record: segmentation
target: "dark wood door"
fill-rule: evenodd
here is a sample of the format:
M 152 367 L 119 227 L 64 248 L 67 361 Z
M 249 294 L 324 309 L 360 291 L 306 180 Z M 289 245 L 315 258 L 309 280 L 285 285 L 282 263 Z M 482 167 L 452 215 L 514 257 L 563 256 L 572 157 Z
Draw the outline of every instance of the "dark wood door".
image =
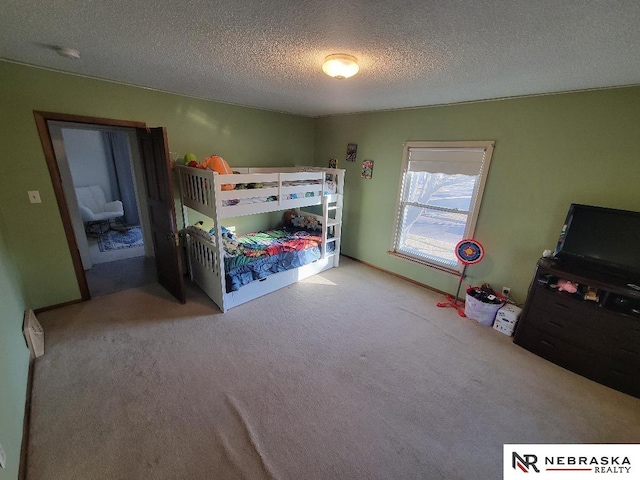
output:
M 147 129 L 137 128 L 142 163 L 145 175 L 145 182 L 148 208 L 158 281 L 165 288 L 181 302 L 186 303 L 181 256 L 179 250 L 171 168 L 171 164 L 168 152 L 166 131 L 164 127 Z

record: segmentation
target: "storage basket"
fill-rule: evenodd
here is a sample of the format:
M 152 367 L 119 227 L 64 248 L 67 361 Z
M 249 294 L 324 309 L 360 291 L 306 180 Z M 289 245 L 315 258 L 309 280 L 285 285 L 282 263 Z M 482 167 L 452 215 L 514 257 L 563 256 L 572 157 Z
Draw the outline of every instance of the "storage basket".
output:
M 492 326 L 498 310 L 503 306 L 503 303 L 493 304 L 495 303 L 485 303 L 467 294 L 465 302 L 465 315 L 469 318 L 485 326 Z

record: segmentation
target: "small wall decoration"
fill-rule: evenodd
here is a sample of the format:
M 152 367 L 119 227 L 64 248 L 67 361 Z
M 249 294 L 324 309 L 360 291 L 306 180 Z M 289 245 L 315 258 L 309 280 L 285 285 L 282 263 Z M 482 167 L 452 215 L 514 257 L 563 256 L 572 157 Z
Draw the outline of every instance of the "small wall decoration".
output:
M 329 168 L 336 169 L 338 164 L 338 160 L 335 158 L 330 158 L 329 161 Z
M 371 179 L 373 170 L 374 162 L 373 160 L 364 160 L 362 164 L 362 172 L 361 177 L 365 179 Z
M 356 161 L 357 149 L 357 144 L 351 143 L 349 143 L 347 147 L 346 161 L 354 162 Z

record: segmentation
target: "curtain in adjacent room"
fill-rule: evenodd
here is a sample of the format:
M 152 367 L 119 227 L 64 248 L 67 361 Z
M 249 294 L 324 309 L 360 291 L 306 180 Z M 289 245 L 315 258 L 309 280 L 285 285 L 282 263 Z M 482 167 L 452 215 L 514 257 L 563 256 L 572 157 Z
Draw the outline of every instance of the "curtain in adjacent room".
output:
M 103 136 L 107 157 L 113 162 L 117 191 L 117 196 L 114 198 L 122 201 L 124 209 L 124 222 L 128 225 L 132 226 L 140 223 L 135 193 L 129 146 L 127 135 L 123 132 L 113 131 L 104 131 Z

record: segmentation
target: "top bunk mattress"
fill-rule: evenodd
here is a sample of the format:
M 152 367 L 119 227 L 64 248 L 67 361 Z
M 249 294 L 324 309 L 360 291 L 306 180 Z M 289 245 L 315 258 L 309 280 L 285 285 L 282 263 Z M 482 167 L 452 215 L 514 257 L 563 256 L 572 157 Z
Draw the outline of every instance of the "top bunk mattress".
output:
M 221 175 L 209 170 L 180 166 L 176 166 L 180 176 L 181 197 L 184 205 L 212 218 L 226 218 L 302 207 L 322 204 L 324 198 L 333 203 L 342 192 L 344 183 L 344 170 L 307 167 L 299 170 L 289 168 L 284 171 L 265 171 L 259 168 L 257 172 L 228 175 Z

